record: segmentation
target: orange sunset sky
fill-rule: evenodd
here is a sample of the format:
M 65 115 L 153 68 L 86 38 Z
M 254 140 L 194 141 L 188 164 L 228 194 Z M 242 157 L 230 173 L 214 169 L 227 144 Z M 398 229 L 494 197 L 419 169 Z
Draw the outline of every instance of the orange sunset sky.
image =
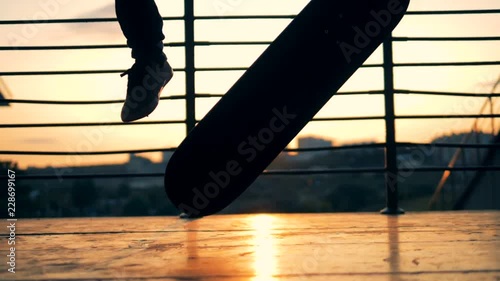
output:
M 104 129 L 100 127 L 1 129 L 0 150 L 43 151 L 96 151 L 172 147 L 177 146 L 185 136 L 185 125 L 149 125 L 145 126 L 122 126 Z M 2 76 L 14 99 L 67 100 L 98 100 L 121 99 L 125 96 L 126 78 L 120 78 L 119 74 L 102 74 L 98 75 Z M 0 72 L 50 70 L 128 69 L 133 63 L 129 49 L 59 51 L 0 51 Z M 74 24 L 0 25 L 0 46 L 119 44 L 126 43 L 117 22 L 104 23 Z M 500 74 L 500 65 L 486 66 L 398 68 L 395 73 L 395 87 L 399 89 L 488 93 Z M 406 16 L 394 32 L 394 36 L 420 37 L 445 36 L 500 36 L 500 14 L 477 15 Z M 45 105 L 13 104 L 9 107 L 0 107 L 0 118 L 3 124 L 78 122 L 118 122 L 121 105 Z M 397 42 L 394 48 L 394 61 L 400 62 L 500 61 L 500 41 L 476 42 Z M 51 18 L 77 18 L 114 17 L 114 1 L 104 0 L 24 0 L 20 1 L 0 0 L 0 20 L 37 18 L 44 14 Z M 198 20 L 195 26 L 195 41 L 228 41 L 273 40 L 290 20 Z M 244 0 L 238 1 L 216 0 L 196 0 L 195 15 L 276 14 L 296 14 L 309 2 L 302 0 Z M 478 114 L 484 98 L 465 98 L 410 95 L 396 97 L 396 114 Z M 363 141 L 385 141 L 383 120 L 360 122 L 311 122 L 300 135 L 315 135 L 333 139 L 338 144 Z M 196 67 L 250 66 L 266 46 L 211 46 L 196 48 Z M 397 141 L 427 142 L 437 136 L 470 129 L 473 120 L 429 120 L 397 121 Z M 317 117 L 360 116 L 384 115 L 383 95 L 335 96 L 320 112 Z M 30 166 L 67 166 L 128 161 L 128 155 L 79 157 L 53 156 L 18 156 L 0 155 L 0 160 L 15 160 L 23 168 Z M 409 10 L 500 9 L 499 0 L 413 0 Z M 241 75 L 240 71 L 198 72 L 196 76 L 196 92 L 201 93 L 223 94 Z M 381 68 L 359 70 L 343 87 L 341 91 L 383 90 L 383 74 Z M 163 101 L 152 115 L 143 121 L 166 120 L 183 120 L 185 115 L 185 101 Z M 183 16 L 183 0 L 156 0 L 162 16 Z M 164 31 L 167 37 L 166 42 L 182 42 L 184 38 L 183 21 L 165 21 Z M 184 94 L 185 89 L 184 73 L 178 71 L 163 93 L 164 96 Z M 184 68 L 184 49 L 180 47 L 165 48 L 171 64 L 176 68 Z M 200 120 L 218 99 L 198 99 L 195 113 Z M 381 63 L 382 55 L 380 48 L 367 63 Z M 148 155 L 159 161 L 159 153 Z

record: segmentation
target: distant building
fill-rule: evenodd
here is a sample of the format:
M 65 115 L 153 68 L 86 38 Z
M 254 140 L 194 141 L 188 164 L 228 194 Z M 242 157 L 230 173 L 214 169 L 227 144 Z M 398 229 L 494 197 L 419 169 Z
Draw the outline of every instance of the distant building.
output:
M 333 146 L 333 141 L 322 138 L 314 137 L 303 137 L 298 139 L 298 147 L 301 148 L 312 148 L 325 147 L 329 147 Z
M 145 157 L 140 156 L 135 154 L 130 154 L 129 162 L 129 166 L 136 168 L 139 170 L 141 170 L 145 167 L 152 164 L 152 161 L 149 159 Z
M 0 106 L 9 106 L 10 104 L 4 100 L 12 98 L 12 95 L 9 89 L 4 81 L 3 81 L 0 76 Z
M 152 173 L 160 173 L 164 172 L 164 165 L 155 163 L 148 158 L 134 154 L 130 154 L 130 158 L 128 163 L 126 165 L 127 169 L 127 173 L 131 174 Z M 158 186 L 162 184 L 162 178 L 132 178 L 127 182 L 129 186 L 133 189 L 141 189 L 148 188 L 154 186 Z
M 332 147 L 333 146 L 333 142 L 334 141 L 323 138 L 308 136 L 310 137 L 302 137 L 298 139 L 298 148 L 300 149 L 315 148 Z M 313 152 L 303 152 L 299 153 L 299 157 L 304 160 L 310 159 L 310 158 L 323 155 L 328 152 L 324 151 L 317 151 Z

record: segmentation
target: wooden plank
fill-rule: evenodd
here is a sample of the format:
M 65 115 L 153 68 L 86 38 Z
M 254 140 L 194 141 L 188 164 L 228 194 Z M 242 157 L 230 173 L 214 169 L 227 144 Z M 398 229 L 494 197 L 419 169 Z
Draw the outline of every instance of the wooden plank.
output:
M 359 214 L 343 213 L 335 214 L 333 220 L 331 214 L 277 214 L 272 216 L 285 219 L 279 219 L 274 222 L 274 229 L 292 230 L 305 229 L 310 229 L 314 231 L 342 229 L 342 231 L 363 231 L 396 227 L 402 231 L 407 231 L 427 230 L 431 231 L 468 230 L 495 229 L 500 230 L 500 216 L 498 212 L 427 212 L 423 213 L 412 213 L 398 217 L 391 217 L 370 213 Z M 124 218 L 115 218 L 41 219 L 21 219 L 18 223 L 18 234 L 87 233 L 132 232 L 177 231 L 183 231 L 186 224 L 191 221 L 183 220 L 176 217 L 142 217 Z M 222 216 L 211 216 L 198 220 L 199 230 L 218 231 L 253 230 L 251 215 L 224 215 Z M 6 235 L 8 230 L 1 228 L 0 235 Z M 397 226 L 391 226 L 389 222 L 397 220 Z
M 500 275 L 500 242 L 498 226 L 500 212 L 478 213 L 456 213 L 409 214 L 399 217 L 387 217 L 376 214 L 268 215 L 253 215 L 215 216 L 187 222 L 176 218 L 119 218 L 36 220 L 18 220 L 21 226 L 16 241 L 16 280 L 49 279 L 57 280 L 78 279 L 94 280 L 99 279 L 123 280 L 127 279 L 152 280 L 360 280 L 498 280 Z M 6 236 L 0 239 L 0 256 L 6 257 L 8 251 Z M 0 272 L 0 280 L 13 279 L 13 274 L 6 272 L 5 264 Z M 42 234 L 56 232 L 54 226 L 61 226 L 65 230 L 58 234 Z M 450 228 L 438 227 L 440 219 Z M 68 232 L 74 223 L 73 234 Z M 82 225 L 91 222 L 85 229 Z M 167 229 L 168 223 L 174 224 Z
M 426 243 L 430 244 L 441 243 L 470 242 L 491 242 L 500 241 L 496 231 L 487 229 L 471 232 L 467 231 L 439 232 L 401 232 L 397 233 L 384 231 L 350 232 L 306 231 L 296 231 L 292 232 L 270 229 L 265 232 L 280 245 L 306 245 L 313 244 L 318 245 L 341 244 L 360 244 L 417 243 Z M 48 235 L 29 235 L 16 236 L 19 243 L 31 250 L 42 250 L 46 248 L 45 243 L 51 243 L 55 244 L 59 241 L 78 241 L 78 245 L 69 244 L 63 248 L 84 247 L 89 248 L 98 244 L 100 248 L 110 247 L 111 248 L 128 246 L 129 241 L 145 241 L 154 242 L 156 238 L 168 237 L 172 244 L 180 244 L 185 243 L 187 232 L 150 232 L 148 233 L 121 233 L 82 235 L 78 234 Z M 186 231 L 197 233 L 197 240 L 215 244 L 220 243 L 226 247 L 235 247 L 253 243 L 253 239 L 260 231 L 228 231 L 224 232 L 198 231 L 190 227 Z M 2 244 L 0 250 L 4 250 L 6 244 Z M 91 237 L 84 240 L 80 237 Z
M 186 245 L 171 243 L 167 240 L 152 242 L 137 240 L 131 240 L 128 246 L 101 249 L 98 242 L 94 240 L 94 246 L 89 248 L 66 249 L 48 248 L 41 250 L 29 250 L 23 251 L 21 247 L 17 254 L 18 259 L 16 279 L 27 279 L 34 276 L 51 279 L 68 279 L 74 277 L 89 279 L 98 278 L 115 278 L 123 276 L 134 278 L 179 277 L 194 278 L 198 277 L 237 276 L 245 277 L 259 275 L 270 277 L 277 276 L 341 275 L 345 274 L 362 275 L 381 275 L 390 272 L 406 275 L 423 273 L 456 272 L 457 274 L 471 272 L 500 272 L 498 268 L 498 257 L 491 249 L 498 249 L 500 243 L 481 243 L 419 244 L 408 244 L 398 249 L 383 245 L 344 244 L 318 245 L 294 245 L 284 246 L 274 245 L 269 241 L 261 245 L 244 245 L 237 247 L 226 247 L 220 244 Z M 80 240 L 60 241 L 67 243 L 79 244 Z M 3 273 L 0 278 L 6 278 L 9 274 Z M 5 256 L 6 252 L 1 250 L 0 255 Z

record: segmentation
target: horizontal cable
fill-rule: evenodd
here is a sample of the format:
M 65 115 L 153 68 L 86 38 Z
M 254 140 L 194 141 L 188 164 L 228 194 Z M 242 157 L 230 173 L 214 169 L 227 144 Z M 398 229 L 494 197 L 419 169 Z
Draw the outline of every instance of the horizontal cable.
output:
M 30 175 L 28 174 L 20 175 L 15 179 L 22 180 L 45 180 L 68 179 L 95 178 L 153 178 L 164 177 L 165 173 L 129 173 L 125 174 L 80 174 L 59 176 L 55 174 L 53 175 Z M 264 171 L 261 175 L 285 175 L 316 174 L 352 173 L 381 173 L 386 170 L 383 168 L 377 168 L 355 169 L 348 168 L 346 169 L 316 170 L 296 170 L 282 171 L 276 170 L 268 171 Z M 0 180 L 8 177 L 4 175 L 0 175 Z M 63 168 L 55 168 L 58 169 L 65 169 Z
M 117 18 L 74 18 L 70 19 L 57 19 L 35 20 L 0 20 L 0 25 L 9 25 L 32 24 L 46 24 L 69 23 L 92 23 L 117 22 Z M 482 9 L 480 10 L 457 10 L 435 11 L 410 11 L 405 14 L 409 15 L 459 15 L 482 14 L 495 14 L 500 13 L 500 9 Z M 240 20 L 251 19 L 293 19 L 297 15 L 235 15 L 233 16 L 196 16 L 194 20 L 232 20 L 236 19 Z M 186 19 L 182 16 L 178 16 L 176 17 L 162 17 L 164 21 L 182 20 Z
M 85 123 L 58 123 L 50 124 L 46 123 L 34 124 L 0 124 L 0 128 L 35 128 L 58 127 L 79 127 L 102 126 L 116 126 L 139 125 L 153 125 L 176 124 L 184 124 L 187 122 L 183 120 L 172 120 L 170 121 L 158 121 L 136 122 L 129 123 L 115 122 Z
M 500 97 L 500 94 L 482 93 L 464 93 L 452 92 L 430 91 L 406 90 L 400 89 L 399 89 L 394 90 L 394 92 L 398 94 L 411 94 L 428 95 L 449 96 L 471 97 Z
M 60 46 L 4 46 L 0 46 L 0 51 L 4 51 L 13 50 L 19 51 L 42 50 L 71 50 L 94 49 L 109 49 L 128 48 L 128 46 L 124 44 L 112 44 L 108 45 L 82 45 Z M 186 43 L 182 42 L 175 42 L 173 43 L 165 43 L 164 46 L 169 47 L 184 47 Z
M 126 70 L 79 70 L 75 71 L 24 71 L 4 72 L 0 72 L 0 76 L 25 76 L 48 75 L 71 75 L 94 74 L 103 74 L 122 73 Z M 217 68 L 215 67 L 213 68 L 198 68 L 194 70 L 199 71 L 203 71 L 207 72 L 212 71 L 246 71 L 249 67 L 221 67 Z M 378 64 L 374 65 L 364 65 L 360 67 L 382 67 L 382 64 Z M 178 68 L 173 71 L 185 71 L 185 68 Z
M 383 90 L 373 90 L 369 91 L 354 91 L 338 92 L 334 94 L 337 96 L 342 95 L 340 96 L 357 95 L 378 95 L 383 94 L 386 92 Z
M 172 148 L 144 149 L 130 150 L 104 151 L 86 152 L 72 152 L 50 151 L 0 151 L 0 155 L 30 155 L 57 156 L 80 155 L 102 155 L 125 154 L 146 153 L 157 152 L 174 151 L 178 148 Z M 335 151 L 355 149 L 363 149 L 384 148 L 387 143 L 372 143 L 370 144 L 347 145 L 341 146 L 305 148 L 287 148 L 282 151 L 284 152 L 312 152 Z M 500 144 L 469 144 L 449 143 L 451 144 L 443 143 L 419 143 L 401 142 L 395 144 L 399 147 L 423 147 L 430 148 L 434 147 L 447 148 L 472 148 L 477 149 L 496 148 L 500 148 Z
M 164 177 L 164 173 L 125 173 L 123 174 L 85 174 L 65 175 L 63 176 L 54 174 L 52 175 L 32 175 L 28 174 L 20 175 L 16 178 L 19 180 L 50 180 L 71 179 L 94 178 L 159 178 Z M 313 169 L 315 170 L 307 169 L 285 170 L 268 170 L 263 172 L 262 175 L 264 176 L 289 175 L 287 176 L 296 175 L 309 175 L 348 174 L 371 173 L 382 173 L 387 172 L 385 168 L 341 168 L 337 169 Z M 426 172 L 455 171 L 500 171 L 500 166 L 473 166 L 469 167 L 456 167 L 452 168 L 446 167 L 420 167 L 412 169 L 412 171 L 419 172 Z M 9 177 L 5 175 L 0 175 L 0 179 L 6 179 Z M 62 167 L 56 168 L 57 169 L 65 169 Z
M 467 114 L 463 115 L 400 115 L 396 116 L 396 119 L 454 119 L 454 118 L 458 119 L 479 118 L 500 118 L 500 114 Z
M 33 124 L 0 124 L 0 128 L 30 128 L 53 127 L 77 127 L 100 126 L 108 126 L 131 125 L 143 125 L 178 124 L 183 124 L 186 122 L 181 120 L 177 120 L 175 121 L 154 121 L 142 122 L 126 123 L 118 122 L 96 123 L 55 123 L 51 124 L 47 123 Z M 487 114 L 483 115 L 408 115 L 396 116 L 397 119 L 446 119 L 461 118 L 465 119 L 470 118 L 500 118 L 500 114 Z M 386 118 L 383 116 L 367 116 L 365 117 L 337 117 L 315 118 L 311 120 L 315 122 L 336 121 L 349 121 L 372 120 L 382 120 Z M 198 123 L 201 120 L 197 120 Z
M 5 99 L 1 101 L 10 103 L 31 104 L 65 105 L 93 105 L 106 104 L 123 103 L 125 100 L 110 100 L 88 101 L 74 101 L 40 100 L 14 99 Z M 393 91 L 397 94 L 410 94 L 429 95 L 448 96 L 471 97 L 500 97 L 500 94 L 476 93 L 441 92 L 439 91 L 427 91 L 409 90 L 397 89 Z M 384 94 L 384 90 L 373 90 L 371 91 L 355 91 L 339 92 L 334 95 L 338 96 L 359 95 L 373 95 Z M 224 94 L 196 94 L 195 98 L 220 98 L 224 96 Z M 173 96 L 161 97 L 160 100 L 180 100 L 185 99 L 185 95 L 171 95 Z
M 395 144 L 400 147 L 425 147 L 430 148 L 434 147 L 445 148 L 466 148 L 483 149 L 496 148 L 500 148 L 500 144 L 472 144 L 450 143 L 422 143 L 402 142 Z
M 176 124 L 185 124 L 186 121 L 180 120 L 175 120 L 173 121 L 156 121 L 138 122 L 128 123 L 116 122 L 86 123 L 39 123 L 17 124 L 0 124 L 0 128 L 35 128 L 58 127 L 79 127 L 102 126 L 115 126 L 138 125 L 153 125 Z M 385 118 L 383 117 L 338 117 L 336 118 L 320 118 L 310 120 L 312 121 L 344 121 L 367 120 L 376 120 Z M 195 121 L 199 122 L 200 120 Z
M 0 155 L 32 155 L 37 156 L 35 155 L 42 156 L 61 156 L 78 155 L 82 156 L 89 155 L 102 155 L 125 154 L 130 154 L 145 153 L 160 152 L 173 151 L 177 148 L 160 148 L 156 149 L 148 149 L 128 150 L 106 151 L 82 152 L 70 152 L 48 151 L 0 151 Z
M 28 104 L 36 104 L 59 105 L 93 105 L 110 104 L 123 103 L 125 100 L 109 100 L 87 101 L 70 101 L 38 100 L 15 99 L 2 99 L 3 102 L 13 103 Z M 173 95 L 171 96 L 161 97 L 160 100 L 184 100 L 186 95 Z M 224 95 L 212 94 L 198 94 L 194 96 L 197 98 L 219 98 Z
M 50 100 L 39 100 L 17 99 L 2 99 L 2 102 L 10 103 L 29 104 L 35 104 L 58 105 L 95 105 L 110 104 L 123 103 L 125 100 L 109 100 L 87 101 L 72 101 Z M 382 90 L 374 90 L 372 91 L 360 91 L 340 92 L 334 95 L 365 95 L 382 94 L 385 92 Z M 194 98 L 220 98 L 224 96 L 224 94 L 196 94 Z M 185 95 L 171 95 L 173 96 L 161 97 L 160 100 L 181 100 L 185 99 Z
M 244 20 L 249 19 L 253 20 L 254 19 L 292 19 L 296 17 L 296 15 L 232 15 L 230 16 L 197 16 L 196 15 L 195 20 Z
M 0 76 L 25 76 L 46 75 L 72 75 L 79 74 L 77 75 L 86 74 L 105 74 L 118 73 L 122 73 L 126 70 L 78 70 L 76 71 L 22 71 L 4 72 L 0 72 Z
M 12 25 L 33 24 L 47 24 L 70 23 L 96 23 L 113 22 L 117 22 L 117 18 L 73 18 L 71 19 L 58 19 L 24 20 L 0 20 L 0 25 Z M 184 20 L 184 17 L 181 16 L 177 17 L 161 17 L 165 21 Z
M 69 50 L 102 49 L 109 49 L 128 48 L 128 46 L 124 44 L 111 44 L 107 45 L 83 45 L 57 46 L 0 46 L 0 51 L 16 50 L 17 51 L 44 50 Z M 489 37 L 395 37 L 391 40 L 395 42 L 420 41 L 495 41 L 500 40 L 500 36 L 491 36 Z M 213 41 L 215 42 L 207 41 L 198 41 L 193 43 L 196 46 L 238 46 L 242 45 L 246 46 L 259 45 L 270 45 L 274 41 Z M 164 43 L 164 47 L 185 47 L 185 42 L 173 42 L 171 43 Z
M 178 148 L 159 148 L 157 149 L 147 149 L 129 150 L 107 151 L 85 152 L 72 152 L 50 151 L 0 151 L 0 155 L 32 155 L 57 156 L 80 155 L 102 155 L 123 154 L 146 153 L 157 152 L 170 151 L 174 151 Z M 365 149 L 374 148 L 385 147 L 385 143 L 379 143 L 375 144 L 369 144 L 351 145 L 332 147 L 303 148 L 291 149 L 284 149 L 283 152 L 307 152 L 330 151 L 340 150 L 359 149 Z
M 441 62 L 419 63 L 394 63 L 395 68 L 396 67 L 432 67 L 451 66 L 481 66 L 496 65 L 500 65 L 500 61 L 477 61 L 475 62 Z
M 114 178 L 157 178 L 165 176 L 163 173 L 139 173 L 133 174 L 129 173 L 117 174 L 87 174 L 61 175 L 56 175 L 55 173 L 48 175 L 34 175 L 26 174 L 22 175 L 22 180 L 59 180 L 66 179 L 64 180 L 75 179 L 87 179 L 91 178 L 93 179 Z M 7 179 L 8 177 L 4 175 L 0 175 L 0 179 Z M 64 170 L 64 167 L 54 167 L 54 169 Z M 21 175 L 17 175 L 15 179 L 19 180 L 21 179 Z
M 483 37 L 394 37 L 393 36 L 392 41 L 397 42 L 418 41 L 495 41 L 500 40 L 500 36 L 485 36 Z
M 394 42 L 422 41 L 500 41 L 500 36 L 484 36 L 482 37 L 393 37 L 390 39 Z M 223 45 L 221 46 L 232 45 L 268 45 L 274 42 L 272 41 L 197 41 L 194 45 L 203 46 L 216 46 Z
M 69 50 L 102 49 L 111 49 L 128 48 L 128 46 L 124 44 L 102 44 L 100 45 L 79 45 L 59 46 L 55 45 L 47 46 L 0 46 L 0 51 L 6 51 L 13 50 L 20 51 L 43 50 Z M 272 43 L 272 41 L 248 41 L 218 42 L 201 41 L 195 42 L 195 46 L 216 46 L 220 45 L 224 46 L 229 45 L 267 45 Z M 164 47 L 184 47 L 186 43 L 182 42 L 163 43 Z
M 493 14 L 500 13 L 500 9 L 482 9 L 480 10 L 455 10 L 433 11 L 410 11 L 405 14 L 409 15 L 449 15 L 486 14 Z M 291 19 L 295 17 L 295 15 L 251 15 L 253 16 L 247 15 L 236 15 L 232 16 L 199 16 L 194 19 L 201 20 L 232 20 L 239 19 L 237 20 L 254 19 Z
M 337 169 L 301 169 L 279 170 L 267 170 L 262 173 L 262 175 L 311 175 L 332 174 L 356 173 L 383 173 L 387 170 L 384 168 L 355 168 L 357 169 L 349 168 L 339 168 Z
M 363 117 L 335 117 L 315 118 L 310 121 L 320 122 L 329 121 L 349 121 L 368 120 L 381 120 L 385 118 L 384 116 L 367 116 Z
M 207 67 L 205 68 L 196 68 L 196 71 L 204 71 L 208 72 L 215 71 L 245 71 L 249 68 L 247 67 Z M 359 68 L 372 68 L 383 67 L 383 64 L 364 64 Z
M 268 45 L 274 42 L 272 41 L 196 41 L 194 46 L 228 46 L 249 45 Z
M 432 172 L 453 171 L 500 171 L 500 166 L 471 166 L 467 167 L 452 167 L 454 168 L 446 167 L 419 167 L 412 169 L 412 171 L 421 172 Z M 404 170 L 408 168 L 402 168 L 404 169 L 400 169 L 400 170 Z
M 341 96 L 360 95 L 378 95 L 383 94 L 386 92 L 383 90 L 369 90 L 365 91 L 344 91 L 335 93 L 336 96 Z M 197 94 L 196 96 L 198 97 L 198 95 L 201 97 L 223 97 L 224 95 L 225 94 Z
M 354 173 L 381 173 L 386 172 L 386 168 L 362 168 L 356 169 L 348 168 L 342 169 L 320 169 L 312 170 L 308 169 L 286 170 L 274 170 L 264 171 L 262 175 L 304 175 L 327 174 Z M 479 170 L 486 171 L 496 171 L 500 170 L 500 166 L 472 166 L 470 167 L 456 167 L 452 168 L 444 167 L 419 167 L 412 169 L 412 171 L 421 172 L 446 171 L 444 170 L 455 171 L 475 171 Z
M 22 76 L 45 75 L 63 75 L 86 74 L 98 74 L 121 73 L 126 70 L 81 70 L 77 71 L 38 71 L 16 72 L 0 72 L 0 76 Z M 419 67 L 442 66 L 477 66 L 500 65 L 500 61 L 484 61 L 480 62 L 446 62 L 424 63 L 395 63 L 393 67 Z M 194 69 L 197 71 L 207 72 L 212 71 L 246 71 L 249 67 L 214 67 L 210 68 L 200 68 Z M 372 68 L 383 67 L 383 64 L 364 64 L 359 68 Z M 174 69 L 174 71 L 185 71 L 184 67 L 178 69 Z
M 88 101 L 63 101 L 41 100 L 36 100 L 14 99 L 5 99 L 1 100 L 9 103 L 30 104 L 36 104 L 59 105 L 91 105 L 110 104 L 123 103 L 125 100 L 110 100 Z M 174 96 L 161 97 L 160 100 L 178 100 L 185 99 L 185 95 L 172 95 Z
M 495 14 L 500 13 L 500 9 L 477 9 L 475 10 L 453 10 L 431 11 L 410 11 L 406 12 L 406 15 L 460 15 L 481 14 Z
M 220 98 L 224 96 L 224 94 L 195 94 L 195 97 L 200 98 Z
M 94 74 L 107 74 L 118 73 L 122 73 L 126 70 L 77 70 L 75 71 L 35 71 L 13 72 L 0 72 L 0 76 L 26 76 L 47 75 L 71 75 Z M 183 68 L 174 68 L 174 71 L 177 71 L 182 72 L 186 70 Z
M 383 94 L 386 92 L 383 90 L 369 90 L 365 91 L 344 91 L 335 93 L 336 96 L 343 96 L 362 95 L 378 95 Z M 225 95 L 223 94 L 197 94 L 197 96 L 199 95 L 202 97 L 222 97 Z M 9 100 L 4 100 L 7 101 Z
M 28 175 L 30 174 L 19 175 L 16 176 L 16 180 L 32 180 L 58 180 L 63 179 L 67 180 L 72 179 L 84 179 L 91 178 L 95 179 L 112 178 L 159 178 L 164 176 L 164 173 L 136 173 L 134 174 L 130 173 L 122 174 L 88 174 L 62 175 L 58 175 L 54 174 L 48 175 Z M 0 175 L 0 179 L 7 179 L 7 176 L 3 175 Z M 54 167 L 54 169 L 58 169 L 63 170 L 66 168 L 62 167 Z
M 381 148 L 386 147 L 386 143 L 369 143 L 367 144 L 346 145 L 340 146 L 323 147 L 305 148 L 289 148 L 282 150 L 285 152 L 310 152 L 331 151 L 341 150 L 360 149 Z

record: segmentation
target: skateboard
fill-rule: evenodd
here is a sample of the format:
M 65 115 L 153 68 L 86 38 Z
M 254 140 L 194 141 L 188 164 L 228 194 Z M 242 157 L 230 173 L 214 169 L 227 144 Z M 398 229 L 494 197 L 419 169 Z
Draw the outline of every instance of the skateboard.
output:
M 168 198 L 187 217 L 200 217 L 218 213 L 243 193 L 376 49 L 399 23 L 408 7 L 410 0 L 312 0 L 307 5 L 184 139 L 172 156 L 166 168 L 164 182 Z

